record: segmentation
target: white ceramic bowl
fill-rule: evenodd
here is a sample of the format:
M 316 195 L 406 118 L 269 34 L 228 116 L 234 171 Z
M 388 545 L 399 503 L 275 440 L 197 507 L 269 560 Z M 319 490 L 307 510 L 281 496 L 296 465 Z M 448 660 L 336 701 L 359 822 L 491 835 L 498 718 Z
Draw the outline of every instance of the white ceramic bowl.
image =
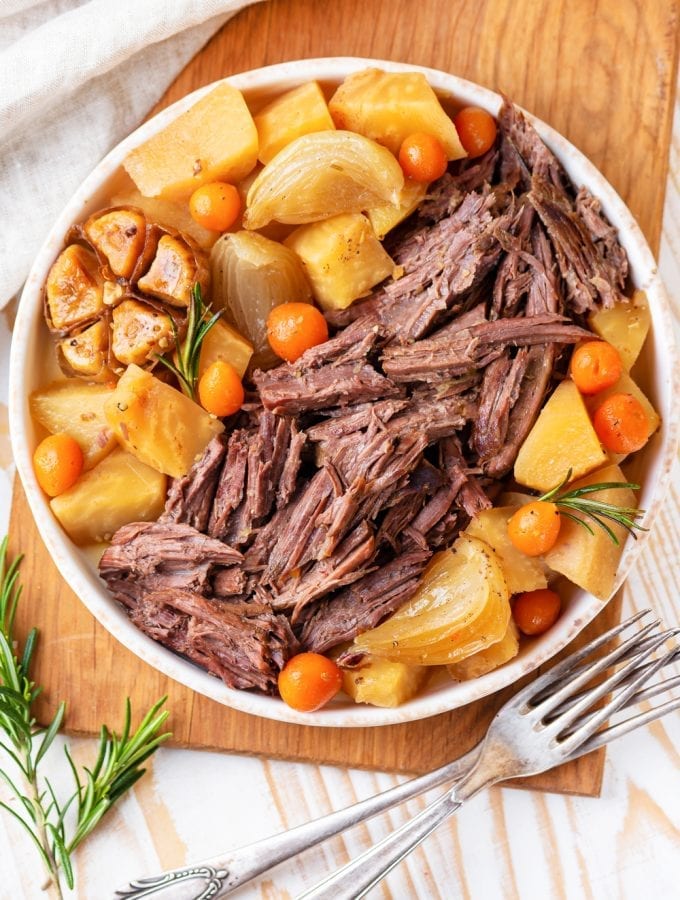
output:
M 41 385 L 40 367 L 35 362 L 53 351 L 43 317 L 41 290 L 50 266 L 60 250 L 68 227 L 84 218 L 107 200 L 107 185 L 128 152 L 187 109 L 214 86 L 210 85 L 185 97 L 142 126 L 109 153 L 82 184 L 55 223 L 34 262 L 21 299 L 13 337 L 10 367 L 10 421 L 13 451 L 26 494 L 43 539 L 63 577 L 105 628 L 138 657 L 177 681 L 230 707 L 276 720 L 320 726 L 356 727 L 394 724 L 431 716 L 466 704 L 509 685 L 556 654 L 602 609 L 603 603 L 581 589 L 570 589 L 561 618 L 546 635 L 525 644 L 518 658 L 481 678 L 460 684 L 439 678 L 426 692 L 395 710 L 356 705 L 346 698 L 338 699 L 320 712 L 309 714 L 297 713 L 276 699 L 227 688 L 223 683 L 151 640 L 132 624 L 121 607 L 108 595 L 90 559 L 73 545 L 57 523 L 33 473 L 31 458 L 37 435 L 28 408 L 28 395 Z M 650 525 L 660 505 L 675 453 L 677 424 L 672 407 L 677 388 L 673 327 L 668 303 L 650 250 L 635 220 L 618 195 L 591 163 L 565 139 L 542 122 L 532 119 L 543 139 L 561 161 L 576 185 L 586 185 L 601 201 L 604 212 L 619 231 L 621 242 L 628 253 L 633 284 L 648 293 L 654 326 L 641 361 L 642 386 L 662 416 L 663 427 L 640 455 L 639 469 L 644 482 L 639 504 L 648 511 L 643 524 Z M 331 58 L 290 62 L 255 70 L 227 79 L 251 98 L 284 90 L 311 79 L 338 83 L 349 73 L 373 65 L 390 71 L 421 70 L 435 89 L 467 105 L 480 106 L 495 114 L 502 98 L 488 90 L 444 72 L 391 62 L 352 58 Z M 645 538 L 627 543 L 619 569 L 617 588 L 626 577 Z

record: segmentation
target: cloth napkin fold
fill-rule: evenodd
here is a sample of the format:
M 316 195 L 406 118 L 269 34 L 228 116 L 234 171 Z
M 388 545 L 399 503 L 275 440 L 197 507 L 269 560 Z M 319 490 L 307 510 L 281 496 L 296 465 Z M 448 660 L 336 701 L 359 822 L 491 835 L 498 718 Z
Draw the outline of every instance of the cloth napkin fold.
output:
M 0 249 L 0 309 L 21 287 L 35 254 L 58 213 L 81 182 L 107 151 L 133 130 L 182 68 L 228 18 L 255 0 L 11 0 L 1 0 L 0 5 Z

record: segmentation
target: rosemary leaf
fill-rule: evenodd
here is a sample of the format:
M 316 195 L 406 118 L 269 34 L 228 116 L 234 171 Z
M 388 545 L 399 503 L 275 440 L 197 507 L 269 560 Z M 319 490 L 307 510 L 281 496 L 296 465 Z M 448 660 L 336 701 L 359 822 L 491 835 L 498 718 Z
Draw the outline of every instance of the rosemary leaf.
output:
M 42 689 L 30 680 L 30 667 L 37 645 L 37 629 L 31 629 L 20 653 L 14 630 L 15 617 L 22 588 L 18 581 L 20 556 L 9 564 L 6 538 L 0 542 L 0 778 L 7 786 L 16 803 L 16 808 L 0 801 L 0 808 L 10 814 L 30 837 L 42 860 L 58 897 L 63 898 L 62 881 L 71 890 L 75 883 L 72 859 L 73 850 L 93 831 L 107 811 L 145 772 L 141 765 L 170 735 L 161 731 L 169 713 L 161 710 L 166 698 L 155 704 L 143 718 L 136 731 L 131 733 L 132 712 L 129 699 L 126 703 L 122 733 L 118 737 L 104 725 L 100 732 L 97 756 L 92 772 L 85 767 L 79 770 L 65 746 L 64 752 L 73 783 L 72 794 L 61 799 L 40 768 L 61 729 L 65 714 L 65 703 L 60 703 L 47 729 L 37 726 L 32 705 Z M 67 834 L 66 815 L 73 808 L 75 812 L 75 826 L 71 835 Z M 14 777 L 14 768 L 20 777 Z
M 556 505 L 561 515 L 577 523 L 594 535 L 591 522 L 603 530 L 615 545 L 619 545 L 619 538 L 607 522 L 613 522 L 623 528 L 637 540 L 636 531 L 648 530 L 635 521 L 644 515 L 645 510 L 629 507 L 623 507 L 587 496 L 605 490 L 619 490 L 626 489 L 637 491 L 641 486 L 631 482 L 606 482 L 596 483 L 565 491 L 561 491 L 571 480 L 572 472 L 571 468 L 564 479 L 556 486 L 539 497 L 539 501 L 551 502 Z M 579 516 L 574 515 L 575 511 Z
M 194 401 L 198 378 L 198 371 L 201 347 L 206 336 L 222 315 L 222 310 L 212 313 L 211 306 L 204 303 L 200 283 L 195 283 L 191 293 L 191 298 L 187 314 L 186 333 L 184 340 L 180 341 L 176 324 L 171 317 L 175 345 L 176 363 L 164 356 L 156 355 L 157 360 L 173 373 L 178 380 L 182 391 Z

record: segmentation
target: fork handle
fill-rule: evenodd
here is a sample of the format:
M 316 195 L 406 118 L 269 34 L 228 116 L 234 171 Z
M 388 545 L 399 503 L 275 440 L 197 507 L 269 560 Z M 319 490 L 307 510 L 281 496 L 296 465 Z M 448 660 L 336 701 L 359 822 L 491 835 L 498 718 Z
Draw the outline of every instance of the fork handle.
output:
M 397 865 L 446 819 L 462 806 L 463 802 L 472 797 L 496 779 L 489 776 L 486 767 L 475 766 L 460 782 L 430 804 L 416 816 L 380 842 L 300 896 L 296 900 L 358 900 L 374 887 Z
M 465 755 L 439 769 L 396 786 L 360 802 L 289 830 L 243 847 L 232 852 L 211 858 L 187 867 L 179 868 L 133 882 L 126 888 L 116 892 L 117 896 L 126 900 L 140 900 L 145 897 L 155 897 L 167 891 L 176 895 L 177 889 L 186 884 L 187 891 L 181 895 L 188 900 L 223 897 L 250 880 L 285 861 L 343 831 L 430 789 L 459 779 L 468 773 L 478 760 L 481 745 L 477 745 Z
M 358 900 L 374 887 L 396 866 L 446 819 L 461 806 L 462 802 L 453 800 L 449 792 L 433 802 L 419 814 L 391 835 L 351 862 L 340 869 L 308 891 L 298 897 L 297 900 Z

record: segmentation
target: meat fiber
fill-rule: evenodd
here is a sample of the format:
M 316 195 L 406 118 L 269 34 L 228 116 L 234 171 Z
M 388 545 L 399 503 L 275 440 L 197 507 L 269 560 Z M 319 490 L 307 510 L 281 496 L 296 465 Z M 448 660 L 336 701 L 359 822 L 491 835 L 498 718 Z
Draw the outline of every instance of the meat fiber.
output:
M 248 451 L 248 431 L 239 429 L 232 432 L 229 440 L 226 459 L 216 488 L 208 525 L 208 533 L 213 537 L 223 539 L 227 532 L 227 523 L 230 516 L 240 504 L 244 494 Z
M 383 398 L 397 396 L 401 393 L 398 387 L 367 363 L 346 362 L 338 365 L 328 365 L 314 369 L 297 371 L 289 364 L 264 372 L 257 371 L 254 376 L 263 403 L 266 408 L 280 414 L 292 415 L 342 405 L 366 402 Z
M 503 354 L 508 346 L 513 347 L 556 342 L 562 344 L 574 343 L 592 336 L 590 332 L 576 325 L 568 324 L 564 318 L 553 314 L 542 314 L 529 317 L 505 318 L 473 325 L 452 337 L 447 333 L 435 333 L 432 337 L 407 346 L 390 346 L 385 349 L 382 359 L 383 369 L 394 382 L 427 381 L 437 381 L 443 378 L 461 375 L 475 369 L 483 368 Z
M 165 522 L 185 523 L 202 532 L 206 531 L 211 514 L 217 485 L 227 451 L 227 440 L 220 434 L 210 441 L 201 459 L 192 466 L 187 475 L 173 480 L 169 490 L 164 512 L 158 521 Z
M 178 588 L 202 594 L 210 592 L 210 578 L 217 566 L 228 568 L 242 562 L 242 555 L 230 546 L 198 532 L 189 525 L 166 522 L 134 523 L 124 526 L 117 531 L 99 563 L 100 574 L 115 598 L 130 608 L 141 598 L 152 591 Z
M 190 660 L 224 681 L 230 688 L 253 689 L 270 694 L 276 693 L 278 675 L 289 658 L 297 651 L 298 644 L 286 617 L 275 615 L 267 607 L 253 603 L 232 604 L 207 599 L 189 589 L 167 588 L 145 594 L 131 610 L 130 617 L 134 624 L 153 639 Z
M 606 242 L 602 241 L 600 251 L 596 247 L 590 231 L 584 220 L 574 209 L 568 197 L 548 182 L 534 175 L 528 198 L 540 217 L 553 245 L 560 272 L 566 286 L 566 298 L 575 312 L 581 314 L 596 307 L 600 303 L 605 307 L 610 307 L 623 298 L 620 287 L 622 283 L 620 271 L 616 270 L 614 261 L 605 255 Z

